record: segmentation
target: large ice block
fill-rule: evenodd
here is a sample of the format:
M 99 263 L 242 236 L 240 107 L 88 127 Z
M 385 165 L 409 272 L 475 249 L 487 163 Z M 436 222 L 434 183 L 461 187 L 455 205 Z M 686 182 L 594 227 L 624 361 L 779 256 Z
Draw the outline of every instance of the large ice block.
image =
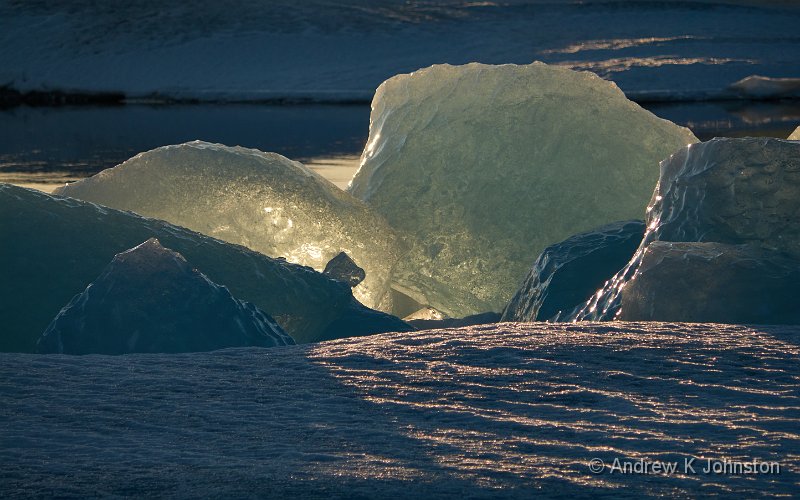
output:
M 644 256 L 653 242 L 685 242 L 720 243 L 726 245 L 747 245 L 755 249 L 776 252 L 800 264 L 800 142 L 767 138 L 719 138 L 684 148 L 661 164 L 661 175 L 646 213 L 647 229 L 639 248 L 629 263 L 568 320 L 594 320 L 627 319 L 626 310 L 620 308 L 620 299 L 629 283 L 637 277 Z M 694 247 L 687 247 L 685 260 L 694 259 L 693 267 L 705 259 L 716 272 L 706 272 L 707 280 L 699 280 L 695 285 L 712 290 L 724 290 L 722 283 L 734 284 L 738 287 L 748 286 L 742 270 L 748 262 L 757 267 L 768 268 L 771 263 L 744 253 L 738 258 L 711 259 Z M 683 261 L 676 256 L 678 250 L 670 250 L 663 260 L 673 266 L 680 266 Z M 729 321 L 736 322 L 740 304 L 731 299 Z M 666 317 L 660 314 L 659 319 L 673 321 L 692 320 L 688 310 L 685 316 Z M 758 293 L 759 284 L 753 283 L 751 293 Z M 662 292 L 658 300 L 672 300 Z M 665 289 L 679 289 L 673 285 L 664 283 Z M 730 294 L 747 293 L 740 290 L 728 290 Z M 674 268 L 675 280 L 683 271 Z M 669 305 L 659 305 L 660 310 L 669 310 Z M 667 252 L 664 246 L 657 255 Z M 658 269 L 666 269 L 665 265 L 659 264 Z M 685 300 L 674 295 L 673 300 Z M 634 318 L 645 317 L 637 313 Z
M 268 257 L 240 246 L 230 244 L 163 222 L 69 198 L 62 198 L 6 184 L 0 184 L 0 314 L 3 322 L 0 332 L 0 351 L 33 352 L 36 340 L 64 305 L 98 276 L 114 255 L 153 237 L 158 238 L 163 245 L 178 252 L 216 283 L 226 286 L 235 297 L 250 302 L 272 317 L 298 342 L 410 329 L 408 325 L 396 318 L 367 309 L 354 300 L 348 285 L 331 279 L 309 268 Z
M 152 238 L 137 246 L 116 255 L 96 280 L 67 304 L 45 330 L 37 345 L 39 353 L 83 354 L 168 353 L 207 351 L 230 347 L 270 347 L 295 344 L 273 319 L 250 303 L 234 298 L 228 289 L 213 282 L 187 262 L 182 255 L 161 246 L 157 239 Z
M 545 247 L 575 234 L 610 222 L 641 217 L 658 176 L 658 162 L 696 139 L 689 130 L 657 117 L 626 98 L 617 86 L 594 75 L 542 64 L 493 66 L 473 63 L 463 66 L 438 65 L 389 79 L 379 87 L 373 100 L 369 140 L 361 159 L 361 166 L 348 189 L 384 216 L 403 235 L 411 248 L 394 271 L 393 287 L 420 302 L 457 317 L 490 310 L 500 311 L 519 287 L 531 263 Z
M 167 221 L 228 242 L 242 245 L 272 257 L 278 257 L 322 271 L 328 261 L 341 252 L 347 253 L 366 273 L 366 279 L 353 290 L 354 295 L 367 306 L 390 310 L 388 288 L 389 274 L 396 259 L 397 247 L 393 233 L 384 220 L 359 201 L 303 165 L 274 153 L 195 141 L 188 143 L 163 147 L 140 154 L 117 166 L 59 189 L 54 193 L 81 199 Z

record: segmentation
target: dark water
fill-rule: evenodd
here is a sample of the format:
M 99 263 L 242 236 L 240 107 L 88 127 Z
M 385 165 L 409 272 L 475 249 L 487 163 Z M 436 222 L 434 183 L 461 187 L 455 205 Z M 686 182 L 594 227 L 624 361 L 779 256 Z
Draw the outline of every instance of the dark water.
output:
M 197 139 L 276 152 L 293 159 L 308 161 L 358 155 L 367 140 L 370 110 L 368 105 L 312 105 L 290 106 L 242 105 L 128 105 L 113 107 L 77 107 L 43 108 L 21 107 L 0 111 L 0 181 L 47 187 L 87 176 L 120 163 L 140 152 L 163 146 Z M 779 103 L 754 103 L 746 102 L 655 104 L 646 106 L 655 114 L 691 128 L 700 139 L 705 140 L 715 136 L 734 136 L 761 135 L 785 138 L 800 122 L 800 101 Z
M 175 144 L 197 139 L 276 152 L 293 159 L 308 160 L 358 154 L 365 144 L 369 126 L 369 106 L 342 106 L 184 105 L 162 106 L 129 105 L 113 107 L 78 107 L 44 108 L 19 107 L 0 112 L 0 181 L 31 184 L 50 184 L 85 177 L 118 164 L 143 151 L 170 144 Z

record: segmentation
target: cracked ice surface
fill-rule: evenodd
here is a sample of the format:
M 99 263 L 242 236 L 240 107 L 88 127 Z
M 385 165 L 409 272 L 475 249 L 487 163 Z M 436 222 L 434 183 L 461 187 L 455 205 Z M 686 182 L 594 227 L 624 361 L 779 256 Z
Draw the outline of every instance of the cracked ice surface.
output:
M 195 141 L 179 145 L 167 146 L 140 154 L 118 166 L 59 189 L 53 193 L 81 199 L 167 221 L 228 242 L 242 245 L 274 258 L 280 257 L 322 271 L 329 260 L 344 250 L 366 273 L 366 279 L 353 290 L 354 297 L 370 308 L 390 309 L 388 290 L 389 273 L 396 257 L 395 237 L 385 221 L 362 203 L 301 164 L 274 153 L 267 153 L 256 150 Z
M 459 498 L 470 497 L 531 498 L 532 494 L 561 497 L 724 496 L 795 495 L 800 480 L 800 389 L 797 367 L 800 345 L 800 328 L 666 323 L 508 324 L 383 335 L 292 347 L 238 349 L 178 355 L 71 356 L 0 354 L 0 494 L 84 497 L 88 495 L 345 498 Z M 686 458 L 778 461 L 782 473 L 741 476 L 695 474 L 664 475 L 589 473 L 588 462 L 593 456 L 612 464 L 614 459 L 680 461 Z
M 470 64 L 463 66 L 438 65 L 389 79 L 379 87 L 373 100 L 369 141 L 362 156 L 361 166 L 348 189 L 384 216 L 395 229 L 405 234 L 412 248 L 395 269 L 393 286 L 411 297 L 455 317 L 486 311 L 501 311 L 516 290 L 534 260 L 546 246 L 610 222 L 641 217 L 658 177 L 658 162 L 696 139 L 689 130 L 657 117 L 626 98 L 615 85 L 591 74 L 535 63 L 527 66 Z

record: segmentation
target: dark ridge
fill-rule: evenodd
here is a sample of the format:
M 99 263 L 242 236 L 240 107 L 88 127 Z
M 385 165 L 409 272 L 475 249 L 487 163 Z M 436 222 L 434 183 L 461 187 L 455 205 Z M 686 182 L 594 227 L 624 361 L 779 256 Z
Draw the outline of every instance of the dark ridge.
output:
M 36 106 L 47 106 L 54 107 L 68 105 L 120 105 L 124 103 L 125 95 L 121 92 L 73 92 L 57 90 L 46 91 L 42 90 L 35 90 L 23 92 L 8 86 L 0 86 L 0 108 L 8 108 L 21 105 Z

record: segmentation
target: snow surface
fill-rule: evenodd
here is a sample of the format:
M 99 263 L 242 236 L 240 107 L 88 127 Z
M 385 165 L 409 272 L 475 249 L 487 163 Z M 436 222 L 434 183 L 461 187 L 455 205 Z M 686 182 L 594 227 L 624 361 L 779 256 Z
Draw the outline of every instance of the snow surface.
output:
M 727 86 L 748 76 L 800 77 L 800 10 L 796 2 L 711 0 L 687 1 L 516 0 L 501 2 L 370 0 L 282 0 L 204 1 L 188 3 L 180 1 L 6 0 L 0 3 L 0 82 L 22 89 L 51 88 L 122 91 L 132 96 L 241 100 L 283 98 L 309 98 L 323 100 L 368 99 L 379 83 L 393 75 L 438 63 L 529 63 L 536 60 L 592 71 L 614 80 L 630 95 L 645 98 L 705 97 L 730 93 Z
M 658 177 L 658 162 L 697 139 L 689 130 L 659 118 L 632 102 L 614 85 L 589 72 L 579 72 L 540 63 L 525 65 L 485 65 L 476 63 L 460 66 L 438 65 L 394 77 L 381 84 L 373 99 L 369 138 L 361 159 L 361 165 L 348 190 L 382 215 L 411 248 L 395 266 L 391 286 L 419 302 L 456 318 L 488 311 L 501 312 L 520 285 L 532 263 L 545 247 L 603 224 L 641 217 Z
M 612 498 L 639 498 L 643 495 L 756 497 L 779 494 L 795 495 L 800 485 L 800 382 L 798 375 L 800 328 L 651 323 L 559 324 L 511 324 L 382 335 L 293 347 L 234 349 L 195 354 L 98 356 L 0 354 L 0 494 L 4 496 L 122 496 L 364 498 L 582 497 L 590 494 Z M 678 461 L 688 458 L 778 461 L 781 474 L 738 476 L 695 474 L 660 475 L 589 473 L 588 461 L 595 456 L 612 465 L 614 458 Z

